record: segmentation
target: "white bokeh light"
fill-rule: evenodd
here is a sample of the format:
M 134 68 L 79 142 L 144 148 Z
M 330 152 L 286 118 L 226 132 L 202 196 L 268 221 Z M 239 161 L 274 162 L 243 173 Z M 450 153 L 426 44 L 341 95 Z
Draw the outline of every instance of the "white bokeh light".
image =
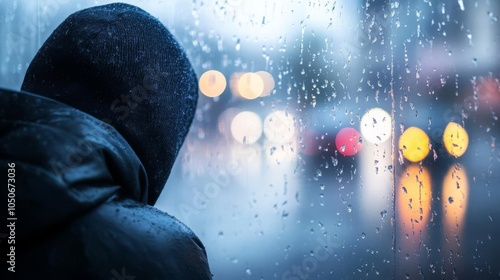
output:
M 262 122 L 260 117 L 255 113 L 248 111 L 244 111 L 237 114 L 233 119 L 231 123 L 231 133 L 234 139 L 239 142 L 243 144 L 252 144 L 256 142 L 261 137 L 262 131 Z
M 390 115 L 384 110 L 380 108 L 372 108 L 365 113 L 362 118 L 360 124 L 360 128 L 362 139 L 371 143 L 376 144 L 384 143 L 386 141 L 391 137 L 392 131 L 392 119 Z
M 295 133 L 294 119 L 291 115 L 283 111 L 277 111 L 270 114 L 265 118 L 264 123 L 264 133 L 267 139 L 273 142 L 278 144 L 282 144 L 290 142 Z

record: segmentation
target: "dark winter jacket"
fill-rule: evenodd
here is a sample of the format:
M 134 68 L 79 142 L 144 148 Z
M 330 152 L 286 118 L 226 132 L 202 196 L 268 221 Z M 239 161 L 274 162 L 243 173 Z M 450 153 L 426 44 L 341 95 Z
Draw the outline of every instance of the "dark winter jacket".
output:
M 186 279 L 211 279 L 204 246 L 192 231 L 175 218 L 153 207 L 164 185 L 193 118 L 198 92 L 196 78 L 193 70 L 181 47 L 161 23 L 139 8 L 124 4 L 109 4 L 80 11 L 67 18 L 46 41 L 31 63 L 20 92 L 0 89 L 0 164 L 5 184 L 11 178 L 10 184 L 2 188 L 2 200 L 14 198 L 11 209 L 2 209 L 1 220 L 14 224 L 0 231 L 2 254 L 9 261 L 0 274 L 0 279 Z

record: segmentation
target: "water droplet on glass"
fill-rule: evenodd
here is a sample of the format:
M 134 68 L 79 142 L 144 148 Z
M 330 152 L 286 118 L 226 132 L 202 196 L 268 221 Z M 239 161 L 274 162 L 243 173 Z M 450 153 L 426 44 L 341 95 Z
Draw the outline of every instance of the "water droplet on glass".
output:
M 237 39 L 235 47 L 236 52 L 237 51 L 239 51 L 241 47 L 240 39 Z
M 463 0 L 458 0 L 458 4 L 459 4 L 461 10 L 464 11 L 464 5 Z
M 287 217 L 288 217 L 289 213 L 285 211 L 282 212 L 282 217 L 283 219 Z
M 492 12 L 488 11 L 487 13 L 491 20 L 496 22 L 497 20 L 498 22 L 498 19 Z
M 387 215 L 387 211 L 386 210 L 382 210 L 384 211 L 380 212 L 381 218 L 384 219 Z

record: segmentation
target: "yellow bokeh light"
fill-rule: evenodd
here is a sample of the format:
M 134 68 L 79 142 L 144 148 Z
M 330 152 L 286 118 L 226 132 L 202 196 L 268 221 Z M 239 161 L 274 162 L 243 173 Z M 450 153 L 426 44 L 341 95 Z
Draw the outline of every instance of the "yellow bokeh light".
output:
M 265 71 L 259 71 L 255 73 L 255 74 L 259 75 L 262 79 L 264 83 L 264 86 L 263 91 L 260 97 L 269 96 L 275 86 L 275 82 L 273 76 L 269 73 Z
M 419 166 L 418 164 L 412 164 L 407 167 L 405 171 L 401 176 L 398 187 L 396 191 L 398 217 L 399 223 L 403 231 L 407 234 L 413 234 L 418 235 L 418 232 L 425 231 L 431 212 L 431 200 L 432 196 L 431 189 L 431 179 L 427 168 Z
M 262 122 L 260 117 L 255 113 L 248 111 L 244 111 L 237 114 L 232 120 L 230 129 L 232 135 L 235 140 L 243 144 L 252 144 L 256 142 L 261 136 L 262 132 Z
M 467 208 L 469 189 L 468 178 L 466 173 L 464 167 L 459 164 L 451 166 L 445 177 L 444 176 L 442 195 L 444 217 L 445 223 L 444 221 L 445 230 L 453 230 L 459 227 L 463 228 L 463 224 Z
M 399 140 L 399 149 L 402 153 L 404 158 L 412 162 L 419 162 L 425 158 L 428 154 L 430 150 L 429 146 L 430 142 L 429 138 L 425 132 L 419 128 L 415 127 L 410 127 L 404 131 Z
M 223 93 L 227 85 L 226 79 L 222 73 L 218 71 L 214 70 L 209 70 L 202 74 L 199 80 L 199 88 L 201 92 L 205 95 L 209 97 L 217 97 Z
M 446 127 L 443 134 L 443 139 L 444 145 L 449 154 L 455 157 L 459 157 L 463 155 L 467 149 L 469 141 L 469 138 L 467 133 L 463 127 L 457 123 L 451 121 Z
M 262 78 L 258 75 L 254 73 L 244 73 L 239 79 L 237 85 L 238 91 L 240 96 L 246 99 L 253 99 L 257 98 L 261 96 L 264 90 L 264 82 Z

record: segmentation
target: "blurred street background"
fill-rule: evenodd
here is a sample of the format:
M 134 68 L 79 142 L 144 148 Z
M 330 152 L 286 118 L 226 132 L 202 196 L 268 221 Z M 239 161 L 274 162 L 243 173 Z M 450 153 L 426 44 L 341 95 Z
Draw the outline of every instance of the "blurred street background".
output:
M 215 279 L 499 279 L 500 222 L 500 150 L 498 145 L 500 105 L 500 2 L 491 0 L 337 1 L 194 0 L 190 1 L 138 0 L 124 2 L 137 5 L 161 20 L 184 47 L 199 78 L 200 96 L 195 120 L 165 188 L 156 206 L 181 220 L 197 234 L 205 245 Z M 19 89 L 29 63 L 46 38 L 70 13 L 92 6 L 106 4 L 112 1 L 26 0 L 0 0 L 0 88 Z

